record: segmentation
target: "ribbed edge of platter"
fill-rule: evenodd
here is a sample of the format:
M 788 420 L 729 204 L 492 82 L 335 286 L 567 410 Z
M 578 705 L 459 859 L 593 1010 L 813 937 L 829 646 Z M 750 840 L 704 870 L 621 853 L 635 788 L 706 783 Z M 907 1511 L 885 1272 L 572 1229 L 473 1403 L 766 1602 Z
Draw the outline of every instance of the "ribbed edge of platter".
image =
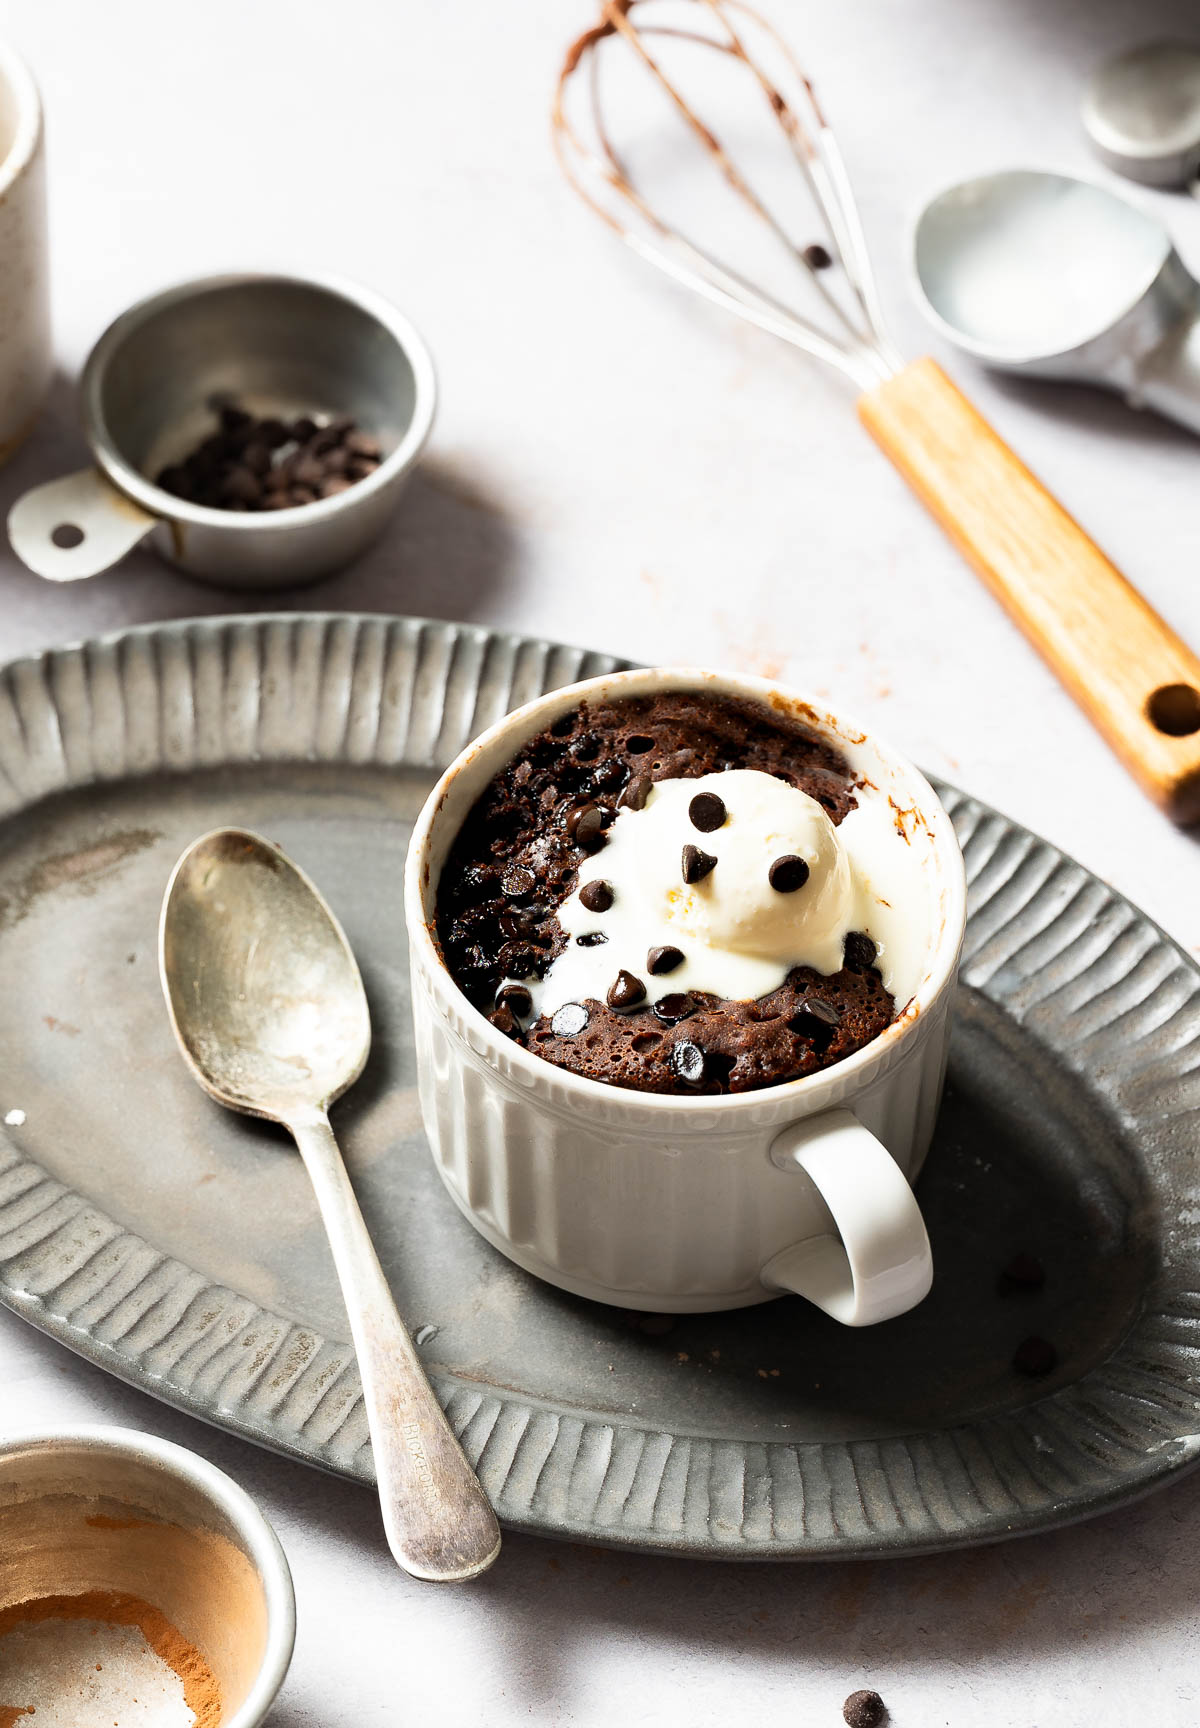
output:
M 1149 1151 L 1174 1214 L 1163 1220 L 1161 1261 L 1143 1313 L 1119 1349 L 1091 1373 L 1021 1410 L 950 1430 L 888 1440 L 803 1445 L 743 1444 L 563 1412 L 442 1376 L 438 1392 L 501 1517 L 512 1526 L 645 1548 L 776 1559 L 927 1550 L 1045 1527 L 1132 1497 L 1200 1457 L 1200 1404 L 1193 1381 L 1200 1329 L 1200 971 L 1142 913 L 1050 845 L 955 790 L 939 787 L 964 846 L 971 899 L 962 977 L 1087 1078 L 1123 1131 Z M 613 658 L 476 628 L 400 618 L 297 615 L 206 621 L 146 628 L 17 662 L 0 671 L 0 816 L 74 785 L 234 761 L 446 764 L 482 727 L 545 690 L 623 665 Z M 371 1465 L 357 1369 L 349 1348 L 265 1311 L 152 1248 L 19 1154 L 0 1129 L 0 1299 L 108 1370 L 197 1415 L 333 1470 L 369 1480 Z

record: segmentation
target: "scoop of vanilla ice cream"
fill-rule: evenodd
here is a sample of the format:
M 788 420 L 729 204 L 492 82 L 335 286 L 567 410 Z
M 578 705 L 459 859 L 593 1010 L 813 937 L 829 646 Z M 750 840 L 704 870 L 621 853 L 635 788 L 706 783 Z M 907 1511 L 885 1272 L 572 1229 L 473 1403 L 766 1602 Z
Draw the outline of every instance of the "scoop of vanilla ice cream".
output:
M 677 991 L 698 991 L 729 999 L 753 1000 L 779 987 L 792 967 L 807 966 L 827 975 L 841 969 L 846 934 L 862 927 L 856 875 L 838 830 L 815 799 L 780 779 L 759 770 L 725 770 L 700 777 L 657 781 L 641 810 L 621 809 L 607 831 L 607 844 L 581 867 L 576 891 L 557 909 L 568 943 L 541 980 L 528 980 L 536 1014 L 552 1014 L 566 1002 L 604 998 L 621 969 L 645 983 L 647 1001 Z M 771 869 L 780 859 L 803 859 L 808 879 L 789 892 L 772 885 Z M 689 815 L 694 800 L 707 794 L 721 800 L 725 814 L 718 828 L 698 828 Z M 717 861 L 697 880 L 686 882 L 682 853 L 690 844 Z M 579 894 L 592 881 L 607 884 L 603 911 L 588 910 Z M 665 946 L 683 954 L 666 972 L 651 972 L 650 952 Z
M 756 770 L 730 770 L 690 780 L 661 781 L 645 806 L 646 819 L 631 836 L 641 856 L 635 891 L 644 894 L 680 946 L 723 950 L 831 973 L 841 967 L 843 942 L 854 907 L 854 889 L 849 862 L 827 813 L 811 796 L 772 775 Z M 703 792 L 717 795 L 726 806 L 726 819 L 719 829 L 706 833 L 692 831 L 688 814 L 690 803 Z M 693 886 L 681 882 L 680 835 L 718 859 L 711 871 Z M 786 893 L 771 885 L 771 865 L 788 856 L 803 859 L 810 873 L 802 887 Z

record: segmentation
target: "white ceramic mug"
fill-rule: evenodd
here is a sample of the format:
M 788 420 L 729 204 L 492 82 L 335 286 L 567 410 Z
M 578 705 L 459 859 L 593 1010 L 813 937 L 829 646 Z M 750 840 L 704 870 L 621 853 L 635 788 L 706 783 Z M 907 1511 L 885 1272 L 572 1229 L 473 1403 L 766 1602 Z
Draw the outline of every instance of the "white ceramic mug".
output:
M 933 1274 L 928 1239 L 911 1187 L 927 1151 L 943 1084 L 952 1000 L 965 920 L 965 882 L 961 854 L 949 819 L 926 780 L 904 759 L 860 729 L 762 680 L 686 670 L 616 673 L 556 691 L 512 713 L 477 739 L 442 776 L 417 820 L 407 863 L 405 889 L 419 1086 L 424 1123 L 440 1174 L 454 1200 L 485 1238 L 525 1269 L 575 1294 L 629 1308 L 677 1312 L 729 1309 L 796 1291 L 847 1325 L 866 1325 L 906 1311 L 925 1296 Z M 880 796 L 893 799 L 898 826 L 920 857 L 926 905 L 913 913 L 927 924 L 926 966 L 916 993 L 879 1037 L 849 1057 L 808 1077 L 744 1093 L 690 1098 L 611 1086 L 558 1068 L 501 1034 L 461 993 L 444 966 L 434 933 L 437 883 L 452 840 L 484 787 L 524 743 L 582 700 L 642 695 L 666 689 L 705 690 L 770 706 L 827 736 Z
M 28 434 L 48 389 L 52 372 L 44 142 L 41 104 L 33 78 L 19 57 L 0 43 L 0 464 L 8 458 Z

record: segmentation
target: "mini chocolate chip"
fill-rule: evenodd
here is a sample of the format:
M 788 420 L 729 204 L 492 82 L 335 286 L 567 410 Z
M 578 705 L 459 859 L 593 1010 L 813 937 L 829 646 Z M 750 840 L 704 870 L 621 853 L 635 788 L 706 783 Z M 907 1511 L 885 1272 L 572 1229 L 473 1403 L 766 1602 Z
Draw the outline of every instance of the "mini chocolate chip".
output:
M 800 856 L 788 854 L 778 858 L 769 866 L 768 877 L 771 888 L 780 893 L 790 893 L 802 888 L 809 878 L 810 870 L 808 863 Z
M 551 1019 L 551 1029 L 559 1037 L 572 1037 L 583 1031 L 588 1025 L 590 1018 L 589 1012 L 583 1005 L 576 1003 L 567 1003 L 557 1010 Z
M 861 1689 L 849 1695 L 843 1703 L 843 1716 L 848 1728 L 881 1728 L 888 1715 L 886 1706 L 879 1693 L 870 1689 Z
M 368 433 L 354 429 L 351 421 L 351 429 L 345 434 L 344 445 L 353 455 L 368 458 L 376 462 L 381 459 L 381 447 L 378 439 Z
M 495 1000 L 497 1009 L 506 1009 L 511 1014 L 521 1018 L 528 1016 L 532 1009 L 532 997 L 530 991 L 522 984 L 506 984 L 498 992 Z
M 1041 1262 L 1030 1254 L 1022 1252 L 1013 1256 L 1002 1269 L 998 1281 L 1000 1293 L 1009 1293 L 1041 1289 L 1045 1283 L 1045 1271 Z
M 827 248 L 821 243 L 811 243 L 802 249 L 801 256 L 805 264 L 814 271 L 820 271 L 830 268 L 833 263 L 833 257 Z
M 697 830 L 707 833 L 719 829 L 725 821 L 727 813 L 724 801 L 714 793 L 699 793 L 690 801 L 688 813 L 691 823 Z
M 489 1022 L 505 1036 L 513 1037 L 517 1035 L 520 1029 L 514 1015 L 505 1007 L 500 1007 L 488 1015 Z
M 600 805 L 588 804 L 568 817 L 567 827 L 570 837 L 579 845 L 589 852 L 598 851 L 607 841 L 603 832 L 604 812 Z
M 869 936 L 861 932 L 852 932 L 845 938 L 843 961 L 844 966 L 854 971 L 864 971 L 874 964 L 877 953 L 876 945 Z
M 613 904 L 614 896 L 610 884 L 602 880 L 593 880 L 586 883 L 579 891 L 580 902 L 588 911 L 599 914 L 608 911 Z
M 601 931 L 593 931 L 582 934 L 576 938 L 576 944 L 582 947 L 592 947 L 605 944 L 608 937 Z
M 805 997 L 800 1003 L 797 1011 L 798 1015 L 810 1016 L 830 1027 L 836 1027 L 840 1024 L 841 1016 L 837 1009 L 827 1002 L 815 997 Z
M 645 805 L 653 784 L 651 776 L 642 774 L 633 776 L 624 789 L 618 801 L 620 806 L 635 810 L 641 810 Z
M 666 945 L 652 948 L 647 955 L 647 969 L 650 974 L 656 976 L 670 973 L 683 963 L 685 956 L 677 947 Z
M 685 992 L 675 992 L 661 997 L 653 1003 L 653 1011 L 660 1020 L 668 1024 L 674 1024 L 686 1018 L 696 1010 L 696 1004 L 692 996 Z
M 697 1085 L 704 1079 L 706 1062 L 704 1051 L 696 1044 L 688 1040 L 680 1040 L 671 1049 L 669 1063 L 674 1073 L 687 1084 Z
M 609 1007 L 615 1010 L 620 1010 L 632 1007 L 644 1000 L 646 994 L 645 987 L 641 980 L 625 969 L 621 969 L 616 980 L 607 993 L 606 999 Z
M 501 947 L 497 956 L 497 963 L 502 969 L 505 975 L 515 978 L 522 978 L 531 971 L 534 961 L 533 953 L 528 947 L 519 942 L 509 941 Z
M 592 732 L 586 732 L 579 735 L 570 745 L 568 753 L 572 760 L 579 762 L 594 761 L 598 756 L 603 742 L 599 734 Z
M 535 891 L 537 882 L 533 872 L 526 867 L 514 865 L 507 869 L 501 879 L 501 887 L 504 894 L 513 899 L 525 897 Z
M 1017 1372 L 1030 1377 L 1039 1378 L 1048 1374 L 1057 1366 L 1058 1356 L 1052 1344 L 1039 1336 L 1028 1336 L 1018 1345 L 1012 1359 L 1012 1365 Z
M 706 877 L 712 870 L 717 862 L 716 857 L 706 853 L 692 843 L 684 845 L 682 852 L 682 873 L 684 882 L 689 885 L 693 885 Z

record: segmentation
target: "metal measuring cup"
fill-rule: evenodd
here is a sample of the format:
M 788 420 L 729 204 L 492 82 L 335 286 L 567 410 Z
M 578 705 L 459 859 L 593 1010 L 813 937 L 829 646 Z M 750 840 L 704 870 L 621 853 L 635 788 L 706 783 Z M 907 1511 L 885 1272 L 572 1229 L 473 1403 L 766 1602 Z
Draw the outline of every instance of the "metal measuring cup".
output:
M 923 209 L 914 231 L 913 260 L 920 297 L 932 322 L 952 343 L 992 367 L 1037 377 L 1084 382 L 1115 390 L 1136 407 L 1149 407 L 1200 433 L 1200 285 L 1184 265 L 1164 227 L 1144 211 L 1103 187 L 1070 177 L 1036 170 L 1012 170 L 965 181 L 939 194 Z
M 381 533 L 431 429 L 436 393 L 433 364 L 425 344 L 408 320 L 378 296 L 341 282 L 245 273 L 208 278 L 171 288 L 138 303 L 111 323 L 89 355 L 81 381 L 83 424 L 96 465 L 31 489 L 11 509 L 7 525 L 14 550 L 29 568 L 51 581 L 74 581 L 106 571 L 142 540 L 187 574 L 226 586 L 273 588 L 313 580 L 353 560 Z M 214 404 L 231 400 L 255 415 L 283 419 L 348 415 L 379 440 L 385 456 L 375 472 L 333 496 L 296 507 L 260 513 L 226 511 L 181 500 L 157 485 L 153 477 L 214 431 Z

